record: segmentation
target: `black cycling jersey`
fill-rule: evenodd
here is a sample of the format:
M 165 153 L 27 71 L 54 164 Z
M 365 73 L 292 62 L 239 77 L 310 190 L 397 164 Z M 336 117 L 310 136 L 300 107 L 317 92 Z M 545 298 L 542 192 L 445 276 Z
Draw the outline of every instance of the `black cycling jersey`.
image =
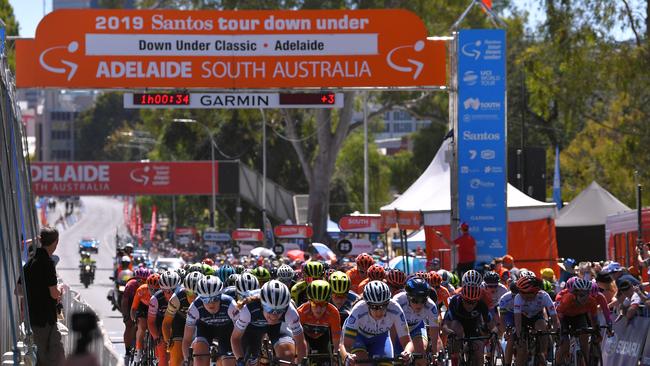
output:
M 487 304 L 480 300 L 477 303 L 474 309 L 468 312 L 464 307 L 462 303 L 462 297 L 458 294 L 451 297 L 449 301 L 449 308 L 445 315 L 445 320 L 472 320 L 482 318 L 485 323 L 489 322 L 490 320 L 489 310 Z

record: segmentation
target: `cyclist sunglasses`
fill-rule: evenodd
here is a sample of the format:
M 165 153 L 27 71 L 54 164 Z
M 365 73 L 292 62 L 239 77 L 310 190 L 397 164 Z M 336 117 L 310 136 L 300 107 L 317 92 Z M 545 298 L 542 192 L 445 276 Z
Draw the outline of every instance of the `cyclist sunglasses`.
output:
M 213 303 L 219 301 L 220 301 L 221 297 L 220 294 L 219 296 L 205 297 L 201 297 L 201 300 L 205 303 Z
M 408 297 L 408 299 L 410 303 L 419 304 L 424 304 L 427 302 L 427 298 L 423 297 Z
M 388 306 L 388 304 L 383 304 L 381 305 L 368 305 L 369 309 L 372 310 L 378 311 L 382 310 L 386 310 Z
M 347 294 L 334 294 L 333 292 L 332 297 L 332 298 L 343 299 L 347 299 Z
M 265 312 L 269 314 L 277 315 L 285 313 L 287 310 L 287 308 L 275 309 L 265 306 L 263 306 L 264 313 Z
M 317 307 L 327 307 L 327 301 L 318 301 L 310 300 L 311 305 Z

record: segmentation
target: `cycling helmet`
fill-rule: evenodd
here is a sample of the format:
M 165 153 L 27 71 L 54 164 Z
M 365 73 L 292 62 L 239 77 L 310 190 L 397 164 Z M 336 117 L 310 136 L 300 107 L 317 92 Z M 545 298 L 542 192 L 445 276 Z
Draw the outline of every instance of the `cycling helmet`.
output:
M 331 287 L 328 281 L 322 280 L 315 280 L 308 285 L 306 293 L 309 300 L 317 301 L 319 302 L 328 301 L 330 297 L 331 293 Z
M 425 279 L 418 277 L 412 277 L 406 281 L 405 288 L 408 297 L 423 298 L 428 297 L 430 290 L 428 283 Z
M 391 286 L 398 288 L 403 288 L 405 284 L 406 280 L 406 276 L 405 273 L 398 269 L 393 269 L 389 271 L 388 272 L 386 276 L 386 282 Z
M 495 285 L 499 283 L 500 281 L 500 277 L 496 272 L 492 271 L 489 271 L 484 274 L 483 279 L 485 283 L 489 285 L 490 284 Z
M 316 279 L 319 279 L 323 277 L 324 273 L 324 267 L 322 263 L 317 261 L 311 261 L 306 263 L 304 269 L 304 273 L 305 277 Z
M 419 271 L 415 273 L 414 276 L 417 277 L 424 279 L 426 281 L 428 281 L 429 277 L 429 273 L 424 271 Z
M 290 291 L 286 285 L 279 281 L 275 280 L 271 280 L 263 285 L 261 289 L 260 296 L 261 302 L 264 308 L 270 310 L 278 310 L 285 309 L 289 306 L 291 299 Z
M 360 270 L 365 271 L 372 265 L 374 264 L 374 259 L 370 255 L 366 253 L 362 253 L 357 256 L 356 261 L 357 268 Z
M 285 281 L 289 281 L 293 279 L 294 275 L 294 271 L 289 265 L 285 264 L 282 264 L 277 270 L 276 275 L 278 280 Z
M 381 281 L 371 281 L 364 287 L 363 294 L 363 298 L 368 304 L 375 305 L 382 305 L 388 303 L 391 298 L 391 293 L 390 289 L 387 284 Z
M 449 282 L 451 278 L 452 277 L 450 272 L 446 270 L 439 270 L 438 273 L 441 276 L 442 282 L 446 283 L 450 283 Z
M 235 285 L 237 290 L 237 293 L 241 295 L 253 290 L 259 289 L 259 282 L 257 278 L 250 273 L 244 273 L 239 276 Z
M 206 264 L 210 266 L 214 266 L 214 261 L 210 258 L 205 258 L 202 260 L 202 264 Z
M 187 272 L 182 268 L 177 268 L 176 271 L 177 274 L 178 272 L 178 277 L 180 277 L 182 283 L 185 278 L 186 275 L 187 277 Z
M 432 271 L 430 272 L 429 273 L 429 282 L 430 286 L 434 287 L 438 287 L 441 286 L 442 282 L 442 278 L 437 272 L 433 271 Z
M 540 284 L 538 279 L 534 277 L 522 276 L 517 281 L 517 287 L 520 293 L 525 294 L 533 294 L 537 293 L 540 289 Z
M 127 255 L 125 255 L 121 257 L 121 262 L 124 263 L 131 263 L 131 258 Z
M 468 270 L 470 271 L 465 272 L 462 277 L 462 281 L 461 281 L 463 286 L 471 285 L 480 286 L 483 280 L 483 279 L 481 275 L 478 271 L 474 270 Z
M 188 268 L 187 272 L 199 272 L 203 274 L 203 269 L 202 265 L 198 264 L 193 264 Z
M 452 273 L 450 278 L 449 283 L 450 284 L 454 287 L 458 287 L 460 285 L 460 281 L 458 275 L 454 273 Z
M 202 273 L 205 275 L 214 275 L 215 273 L 215 269 L 211 266 L 207 264 L 202 264 Z
M 481 290 L 480 286 L 471 284 L 467 284 L 469 285 L 464 285 L 461 290 L 461 296 L 464 300 L 471 301 L 475 301 L 479 299 L 481 295 Z
M 226 282 L 230 275 L 235 273 L 235 269 L 229 265 L 227 264 L 218 268 L 216 272 L 216 276 L 220 278 L 220 280 L 224 283 Z
M 184 280 L 184 285 L 185 289 L 190 291 L 194 293 L 198 293 L 198 284 L 200 280 L 204 277 L 200 272 L 192 272 L 186 276 Z
M 582 278 L 578 278 L 575 280 L 574 287 L 574 291 L 590 291 L 592 286 L 590 281 L 586 280 Z
M 148 276 L 146 282 L 147 280 L 147 284 L 150 289 L 156 289 L 160 288 L 160 275 L 156 273 L 155 273 Z
M 573 292 L 575 283 L 575 281 L 579 278 L 574 276 L 574 277 L 569 278 L 566 282 L 566 288 L 569 292 Z
M 131 243 L 127 243 L 124 248 L 125 251 L 129 250 L 129 252 L 132 252 L 134 249 L 134 245 Z
M 546 280 L 542 280 L 542 289 L 546 292 L 550 294 L 550 293 L 554 292 L 554 290 L 553 286 L 550 282 Z
M 324 279 L 329 279 L 330 275 L 335 272 L 336 272 L 336 269 L 334 268 L 329 268 L 325 270 Z
M 543 268 L 540 272 L 541 277 L 546 280 L 551 281 L 555 278 L 555 274 L 553 269 L 549 268 Z
M 234 268 L 236 273 L 238 274 L 242 274 L 244 272 L 245 268 L 243 265 L 235 265 Z
M 235 273 L 229 276 L 226 282 L 226 286 L 235 286 L 236 282 L 240 275 L 239 275 Z
M 134 270 L 134 277 L 140 280 L 145 280 L 150 276 L 152 272 L 150 269 L 141 267 L 139 267 Z
M 385 276 L 385 270 L 383 266 L 376 264 L 374 264 L 369 267 L 367 271 L 367 275 L 370 281 L 376 280 L 379 281 L 384 280 Z
M 200 297 L 205 298 L 209 298 L 217 296 L 220 294 L 223 288 L 223 284 L 217 276 L 207 275 L 202 278 L 198 283 L 197 293 Z
M 351 281 L 346 273 L 340 271 L 336 271 L 330 275 L 329 280 L 332 290 L 333 294 L 347 294 L 351 286 Z
M 520 271 L 520 277 L 536 277 L 535 273 L 534 272 L 527 269 L 523 269 L 521 270 Z
M 176 288 L 180 283 L 181 282 L 180 277 L 176 272 L 172 271 L 168 271 L 163 273 L 160 277 L 160 285 L 161 289 L 166 290 L 172 290 Z
M 252 274 L 257 278 L 260 283 L 264 283 L 270 280 L 271 279 L 271 275 L 269 271 L 269 270 L 264 267 L 258 266 L 250 273 Z

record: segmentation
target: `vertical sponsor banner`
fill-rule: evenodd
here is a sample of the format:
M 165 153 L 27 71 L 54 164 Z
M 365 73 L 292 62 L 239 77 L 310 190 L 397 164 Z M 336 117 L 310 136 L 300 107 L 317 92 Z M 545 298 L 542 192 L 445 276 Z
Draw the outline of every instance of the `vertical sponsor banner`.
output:
M 155 235 L 157 222 L 157 207 L 154 205 L 152 208 L 152 209 L 151 227 L 149 235 L 149 240 L 151 240 L 153 241 Z
M 471 235 L 475 238 L 477 245 L 477 262 L 488 262 L 494 257 L 506 255 L 507 245 L 507 210 L 506 133 L 506 37 L 504 30 L 460 30 L 458 45 L 458 118 L 457 123 L 458 139 L 457 143 L 458 175 L 458 209 L 460 221 L 469 223 Z
M 628 323 L 624 318 L 615 323 L 613 327 L 614 332 L 614 336 L 609 338 L 604 337 L 602 345 L 603 366 L 620 366 L 637 365 L 643 351 L 642 365 L 650 365 L 648 361 L 648 353 L 644 348 L 644 343 L 647 349 L 646 337 L 649 337 L 648 333 L 648 329 L 650 325 L 650 318 L 636 316 Z

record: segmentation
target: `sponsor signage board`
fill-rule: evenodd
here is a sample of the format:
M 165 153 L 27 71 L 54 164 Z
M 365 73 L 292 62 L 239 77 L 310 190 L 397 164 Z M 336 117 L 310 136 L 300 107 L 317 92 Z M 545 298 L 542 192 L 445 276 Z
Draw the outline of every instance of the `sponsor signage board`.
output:
M 236 241 L 245 242 L 263 242 L 264 238 L 264 235 L 262 231 L 258 229 L 236 229 L 231 234 L 232 240 Z
M 458 172 L 458 213 L 461 222 L 467 222 L 470 227 L 470 234 L 475 238 L 477 245 L 477 262 L 489 262 L 493 258 L 505 255 L 507 246 L 507 217 L 506 124 L 506 41 L 504 30 L 477 30 L 460 30 L 458 42 L 458 114 L 457 126 L 458 136 L 457 142 Z
M 354 10 L 218 11 L 61 9 L 46 15 L 37 26 L 35 39 L 16 39 L 17 83 L 18 88 L 41 87 L 78 88 L 175 88 L 246 89 L 378 87 L 440 87 L 446 85 L 446 43 L 441 40 L 427 40 L 427 30 L 421 19 L 411 11 L 392 9 Z
M 175 195 L 181 194 L 190 195 L 212 195 L 211 161 L 194 161 L 192 162 L 32 162 L 31 167 L 31 181 L 33 190 L 36 195 Z M 219 181 L 220 162 L 215 162 L 216 194 L 234 194 L 238 191 L 230 181 L 227 185 Z
M 420 212 L 412 211 L 383 211 L 381 217 L 384 229 L 395 227 L 401 230 L 419 230 L 422 225 L 422 216 Z
M 350 215 L 344 216 L 339 220 L 339 227 L 341 231 L 346 232 L 373 233 L 382 233 L 382 222 L 381 215 Z
M 311 226 L 307 225 L 279 225 L 274 228 L 274 234 L 276 238 L 285 239 L 283 238 L 306 239 L 313 237 L 313 230 Z
M 231 237 L 230 234 L 226 233 L 217 232 L 211 231 L 205 231 L 203 234 L 203 239 L 204 241 L 217 242 L 226 242 L 230 241 Z

